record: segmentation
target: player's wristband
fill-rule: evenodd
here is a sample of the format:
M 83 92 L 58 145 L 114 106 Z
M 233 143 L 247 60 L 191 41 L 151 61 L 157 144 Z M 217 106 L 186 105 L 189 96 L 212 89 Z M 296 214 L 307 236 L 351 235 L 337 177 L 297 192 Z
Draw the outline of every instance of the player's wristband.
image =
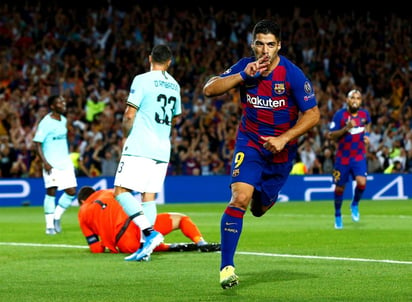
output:
M 365 136 L 369 137 L 370 135 L 370 133 L 369 132 L 365 132 Z

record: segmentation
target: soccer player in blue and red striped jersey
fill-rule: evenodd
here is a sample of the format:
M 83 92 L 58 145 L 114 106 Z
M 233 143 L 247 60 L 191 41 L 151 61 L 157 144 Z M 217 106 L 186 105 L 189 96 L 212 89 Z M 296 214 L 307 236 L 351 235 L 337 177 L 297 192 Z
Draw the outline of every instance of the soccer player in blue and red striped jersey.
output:
M 358 90 L 354 89 L 347 94 L 346 107 L 341 109 L 335 113 L 329 128 L 330 131 L 328 135 L 332 139 L 337 140 L 338 145 L 335 158 L 335 164 L 333 174 L 333 179 L 335 186 L 334 197 L 335 219 L 335 229 L 343 229 L 343 223 L 341 209 L 343 201 L 343 195 L 345 188 L 350 176 L 356 181 L 356 185 L 353 198 L 351 204 L 352 220 L 357 223 L 360 219 L 359 210 L 359 202 L 362 196 L 366 186 L 367 172 L 366 145 L 369 144 L 369 136 L 371 120 L 369 112 L 365 109 L 360 108 L 362 101 L 362 93 Z
M 242 58 L 221 75 L 210 78 L 203 88 L 204 95 L 210 97 L 220 95 L 235 87 L 239 88 L 242 110 L 242 114 L 237 133 L 236 143 L 231 170 L 231 199 L 221 218 L 221 249 L 220 284 L 223 289 L 230 288 L 237 285 L 239 280 L 235 272 L 234 257 L 243 227 L 243 218 L 249 205 L 253 216 L 260 217 L 275 204 L 280 190 L 285 183 L 290 173 L 297 150 L 297 139 L 318 123 L 320 116 L 314 91 L 310 80 L 304 75 L 303 71 L 288 59 L 278 53 L 281 48 L 281 30 L 279 25 L 271 20 L 261 20 L 253 27 L 251 47 L 255 56 Z

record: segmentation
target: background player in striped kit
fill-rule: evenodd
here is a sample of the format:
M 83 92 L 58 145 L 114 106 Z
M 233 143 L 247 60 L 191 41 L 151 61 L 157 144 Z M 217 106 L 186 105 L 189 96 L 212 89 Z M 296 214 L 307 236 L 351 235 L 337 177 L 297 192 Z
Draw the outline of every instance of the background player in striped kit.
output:
M 354 89 L 347 94 L 346 103 L 346 107 L 339 110 L 335 113 L 330 124 L 328 136 L 332 139 L 337 140 L 337 148 L 333 173 L 333 179 L 335 186 L 334 197 L 335 219 L 335 229 L 343 229 L 343 222 L 341 210 L 343 201 L 343 195 L 345 188 L 350 176 L 356 181 L 356 185 L 352 202 L 351 203 L 351 215 L 354 222 L 360 221 L 359 206 L 359 202 L 366 187 L 367 171 L 366 147 L 369 142 L 369 137 L 371 120 L 369 112 L 365 109 L 360 108 L 362 101 L 362 93 L 358 90 Z

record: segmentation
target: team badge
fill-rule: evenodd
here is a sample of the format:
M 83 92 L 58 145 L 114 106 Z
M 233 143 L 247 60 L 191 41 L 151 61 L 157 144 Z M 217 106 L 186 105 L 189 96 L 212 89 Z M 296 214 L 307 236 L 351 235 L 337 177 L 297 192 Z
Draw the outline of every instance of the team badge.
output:
M 233 169 L 232 176 L 233 177 L 235 177 L 239 175 L 240 173 L 239 174 L 239 169 L 235 169 L 234 171 Z
M 279 95 L 282 94 L 284 94 L 285 90 L 285 86 L 284 83 L 275 83 L 274 86 L 274 92 Z

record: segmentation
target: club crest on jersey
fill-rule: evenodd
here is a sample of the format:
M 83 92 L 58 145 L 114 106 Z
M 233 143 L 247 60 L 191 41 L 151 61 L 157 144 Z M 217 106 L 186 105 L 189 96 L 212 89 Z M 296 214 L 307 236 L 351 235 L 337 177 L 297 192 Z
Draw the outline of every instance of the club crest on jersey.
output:
M 275 83 L 274 86 L 274 92 L 279 95 L 284 94 L 285 90 L 285 84 L 283 83 Z
M 232 177 L 235 177 L 239 175 L 240 174 L 239 169 L 234 169 L 232 173 Z

